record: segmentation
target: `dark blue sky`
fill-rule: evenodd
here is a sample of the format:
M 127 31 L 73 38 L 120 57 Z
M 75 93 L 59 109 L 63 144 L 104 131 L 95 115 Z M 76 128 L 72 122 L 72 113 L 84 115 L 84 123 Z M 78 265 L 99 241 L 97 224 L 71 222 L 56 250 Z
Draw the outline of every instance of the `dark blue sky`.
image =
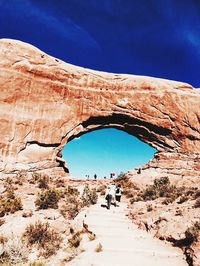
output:
M 121 73 L 128 73 L 166 78 L 187 82 L 196 87 L 200 87 L 199 68 L 200 70 L 200 1 L 190 0 L 74 0 L 0 0 L 0 37 L 18 39 L 32 44 L 49 54 L 68 62 L 74 64 L 99 70 Z
M 187 82 L 196 87 L 200 87 L 199 71 L 200 67 L 200 0 L 97 0 L 0 0 L 0 38 L 11 38 L 21 40 L 32 44 L 51 55 L 72 64 L 103 71 L 144 75 L 164 78 Z M 70 170 L 74 176 L 83 176 L 87 174 L 109 175 L 110 171 L 116 172 L 125 171 L 139 165 L 143 164 L 151 158 L 155 150 L 122 132 L 112 129 L 89 134 L 71 142 L 63 150 L 64 158 L 70 163 Z

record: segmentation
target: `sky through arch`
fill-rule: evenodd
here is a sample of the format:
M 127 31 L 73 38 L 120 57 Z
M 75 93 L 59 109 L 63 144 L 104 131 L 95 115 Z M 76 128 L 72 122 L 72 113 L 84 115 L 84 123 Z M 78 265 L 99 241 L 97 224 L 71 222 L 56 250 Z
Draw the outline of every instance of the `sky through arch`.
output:
M 96 172 L 98 178 L 102 178 L 105 176 L 108 178 L 113 171 L 116 175 L 121 172 L 125 172 L 134 168 L 142 165 L 148 162 L 153 156 L 156 150 L 151 147 L 138 139 L 138 138 L 132 136 L 125 132 L 112 128 L 107 129 L 101 129 L 85 134 L 78 138 L 73 139 L 73 140 L 66 144 L 63 150 L 63 157 L 68 163 L 70 174 L 74 177 L 83 178 L 88 174 L 92 179 Z

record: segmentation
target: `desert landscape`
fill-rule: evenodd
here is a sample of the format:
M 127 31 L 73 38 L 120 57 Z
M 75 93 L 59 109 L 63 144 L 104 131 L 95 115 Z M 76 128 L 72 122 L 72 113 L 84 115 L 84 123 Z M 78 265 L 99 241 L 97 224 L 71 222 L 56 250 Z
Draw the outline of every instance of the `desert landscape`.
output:
M 107 266 L 128 265 L 152 265 L 200 266 L 200 176 L 200 110 L 199 106 L 200 94 L 198 90 L 185 83 L 148 77 L 100 72 L 70 65 L 48 55 L 31 45 L 16 40 L 0 39 L 0 89 L 0 148 L 0 265 L 26 265 L 31 266 L 54 265 Z M 110 127 L 117 128 L 137 137 L 157 150 L 153 159 L 141 168 L 120 174 L 116 179 L 88 180 L 72 179 L 69 173 L 68 164 L 62 157 L 62 148 L 71 140 L 93 130 Z M 111 206 L 110 211 L 105 208 L 105 189 L 112 182 L 122 185 L 123 193 L 123 200 L 119 207 Z
M 51 178 L 47 175 L 35 173 L 31 175 L 20 171 L 15 177 L 1 180 L 0 236 L 1 242 L 1 265 L 109 265 L 132 265 L 133 261 L 137 265 L 180 265 L 199 265 L 200 260 L 199 223 L 199 179 L 188 181 L 182 179 L 170 180 L 165 177 L 161 177 L 156 179 L 146 178 L 147 184 L 142 172 L 140 175 L 131 173 L 121 175 L 115 180 L 75 180 L 68 178 Z M 123 200 L 118 207 L 112 206 L 110 210 L 106 209 L 105 188 L 112 182 L 123 185 Z

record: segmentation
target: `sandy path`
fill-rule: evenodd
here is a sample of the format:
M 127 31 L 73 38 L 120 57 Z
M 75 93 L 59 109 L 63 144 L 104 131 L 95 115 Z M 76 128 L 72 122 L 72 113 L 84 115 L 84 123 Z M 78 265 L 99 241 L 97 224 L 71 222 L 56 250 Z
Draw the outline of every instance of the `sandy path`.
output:
M 106 202 L 101 198 L 97 204 L 92 206 L 87 210 L 86 217 L 84 217 L 84 221 L 89 225 L 89 229 L 93 231 L 97 236 L 96 240 L 87 242 L 84 245 L 85 252 L 82 253 L 67 265 L 80 266 L 158 266 L 185 266 L 187 264 L 181 251 L 177 248 L 172 247 L 168 244 L 154 238 L 149 234 L 139 229 L 128 219 L 126 215 L 128 211 L 126 204 L 122 202 L 120 207 L 111 206 L 111 210 L 101 207 L 101 204 Z M 103 247 L 103 251 L 98 253 L 94 251 L 98 243 L 101 243 Z M 79 222 L 83 218 L 83 215 L 79 218 Z

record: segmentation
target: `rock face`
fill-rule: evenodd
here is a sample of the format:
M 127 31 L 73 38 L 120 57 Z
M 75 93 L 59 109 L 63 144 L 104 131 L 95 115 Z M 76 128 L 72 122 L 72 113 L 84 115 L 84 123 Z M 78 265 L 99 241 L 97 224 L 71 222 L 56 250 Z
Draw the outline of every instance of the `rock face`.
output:
M 200 171 L 200 104 L 200 91 L 185 83 L 148 77 L 120 74 L 105 73 L 82 68 L 67 64 L 44 53 L 31 45 L 14 40 L 2 39 L 0 43 L 0 153 L 0 170 L 2 174 L 15 172 L 22 169 L 30 171 L 49 169 L 53 171 L 62 170 L 68 171 L 66 163 L 63 161 L 61 152 L 64 145 L 73 138 L 90 131 L 101 128 L 112 127 L 123 130 L 137 137 L 158 150 L 156 158 L 147 166 L 162 169 L 170 168 L 175 169 L 183 169 L 191 173 Z

